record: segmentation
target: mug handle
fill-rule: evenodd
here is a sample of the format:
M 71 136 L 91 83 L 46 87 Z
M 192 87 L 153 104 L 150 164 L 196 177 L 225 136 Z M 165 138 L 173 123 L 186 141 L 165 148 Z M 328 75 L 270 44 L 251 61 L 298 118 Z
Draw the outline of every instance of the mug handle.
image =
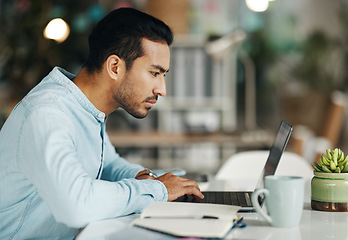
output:
M 264 188 L 260 189 L 256 189 L 254 193 L 253 193 L 251 197 L 252 203 L 256 212 L 262 216 L 267 222 L 272 223 L 272 220 L 270 216 L 263 210 L 262 210 L 258 200 L 258 196 L 263 193 L 265 195 L 265 199 L 269 194 L 269 190 Z

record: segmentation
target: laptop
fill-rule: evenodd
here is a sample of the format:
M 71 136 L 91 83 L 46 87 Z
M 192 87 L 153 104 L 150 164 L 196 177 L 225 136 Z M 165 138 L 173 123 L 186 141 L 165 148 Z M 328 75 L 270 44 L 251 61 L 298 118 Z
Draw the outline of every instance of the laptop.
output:
M 204 192 L 203 190 L 204 199 L 197 198 L 191 195 L 186 195 L 179 198 L 174 201 L 181 202 L 210 203 L 217 204 L 221 204 L 234 205 L 241 206 L 240 212 L 247 212 L 254 211 L 251 201 L 251 194 L 254 192 L 248 191 L 225 191 L 221 192 L 217 191 Z M 257 185 L 255 189 L 264 187 L 264 177 L 268 175 L 274 175 L 282 155 L 285 149 L 291 134 L 293 127 L 283 120 L 281 123 L 272 146 L 269 152 L 268 158 L 265 165 Z M 258 200 L 261 206 L 263 202 L 263 197 L 260 196 Z

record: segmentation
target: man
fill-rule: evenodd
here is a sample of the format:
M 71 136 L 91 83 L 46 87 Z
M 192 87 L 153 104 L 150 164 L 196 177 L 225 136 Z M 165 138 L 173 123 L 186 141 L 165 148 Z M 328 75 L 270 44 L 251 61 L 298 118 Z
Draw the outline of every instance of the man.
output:
M 106 116 L 120 107 L 135 117 L 143 119 L 156 102 L 158 97 L 166 94 L 164 77 L 169 68 L 170 51 L 169 47 L 173 40 L 172 32 L 163 22 L 137 10 L 124 8 L 113 11 L 98 23 L 89 37 L 89 56 L 84 67 L 76 76 L 57 67 L 34 88 L 22 100 L 14 109 L 0 132 L 0 239 L 17 239 L 41 238 L 50 239 L 73 239 L 80 229 L 91 222 L 140 212 L 153 201 L 171 201 L 185 194 L 192 194 L 200 198 L 204 197 L 194 181 L 178 177 L 170 173 L 156 178 L 141 166 L 129 163 L 118 155 L 110 142 L 105 129 Z

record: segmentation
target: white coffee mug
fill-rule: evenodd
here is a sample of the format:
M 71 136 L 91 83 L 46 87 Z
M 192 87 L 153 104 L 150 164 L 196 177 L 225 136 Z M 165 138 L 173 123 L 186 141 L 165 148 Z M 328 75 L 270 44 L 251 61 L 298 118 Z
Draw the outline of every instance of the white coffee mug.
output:
M 253 194 L 251 199 L 254 207 L 256 211 L 260 215 L 273 226 L 278 227 L 293 227 L 298 226 L 301 219 L 303 207 L 304 197 L 304 181 L 302 177 L 288 176 L 279 176 L 271 175 L 265 177 L 265 188 L 255 190 Z M 264 199 L 268 213 L 261 209 L 258 199 L 260 194 L 264 194 Z

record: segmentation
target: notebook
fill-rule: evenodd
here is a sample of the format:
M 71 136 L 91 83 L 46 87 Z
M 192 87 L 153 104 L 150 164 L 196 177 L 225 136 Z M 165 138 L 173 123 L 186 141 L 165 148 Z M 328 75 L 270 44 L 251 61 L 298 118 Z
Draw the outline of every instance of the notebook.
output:
M 179 202 L 186 202 L 205 203 L 220 204 L 233 205 L 240 206 L 240 212 L 250 211 L 254 211 L 251 201 L 251 191 L 225 191 L 221 192 L 217 191 L 204 192 L 203 190 L 204 199 L 200 199 L 191 195 L 186 195 L 179 198 L 174 201 Z M 258 182 L 256 188 L 262 188 L 264 185 L 263 181 L 265 176 L 270 175 L 274 175 L 282 155 L 285 149 L 291 134 L 293 127 L 289 124 L 283 120 L 280 125 L 276 135 L 275 139 L 269 152 L 268 158 Z M 263 197 L 260 196 L 259 200 L 261 206 L 263 202 Z
M 199 204 L 191 203 L 169 202 L 153 202 L 142 212 L 140 218 L 135 219 L 132 223 L 132 225 L 168 234 L 179 237 L 218 238 L 222 238 L 235 226 L 241 224 L 243 216 L 236 214 L 240 207 L 236 206 L 232 206 L 215 204 Z

